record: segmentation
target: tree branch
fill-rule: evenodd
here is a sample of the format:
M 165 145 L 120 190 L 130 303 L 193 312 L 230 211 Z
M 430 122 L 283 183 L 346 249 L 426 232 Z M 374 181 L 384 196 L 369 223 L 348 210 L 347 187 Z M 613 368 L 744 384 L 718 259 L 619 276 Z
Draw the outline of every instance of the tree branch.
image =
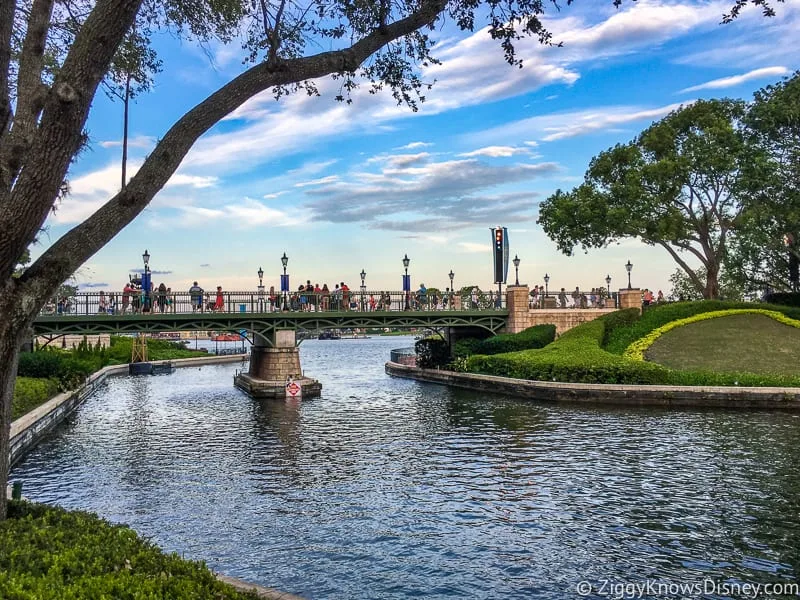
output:
M 10 276 L 17 258 L 31 242 L 47 217 L 66 175 L 67 170 L 82 142 L 83 128 L 99 83 L 107 72 L 113 56 L 133 22 L 142 0 L 98 0 L 75 39 L 46 99 L 39 126 L 28 151 L 30 156 L 36 158 L 26 162 L 13 186 L 9 199 L 0 205 L 0 231 L 5 232 L 0 241 L 0 280 Z
M 15 13 L 15 0 L 0 0 L 0 158 L 4 153 L 5 139 L 9 131 L 13 115 L 10 90 L 11 43 Z M 6 166 L 0 161 L 0 199 L 7 194 L 11 185 L 11 178 Z
M 385 45 L 434 21 L 446 5 L 446 0 L 428 0 L 422 3 L 418 11 L 389 25 L 383 31 L 375 30 L 348 48 L 280 62 L 276 67 L 263 62 L 249 69 L 211 95 L 179 119 L 157 145 L 125 188 L 85 221 L 68 232 L 44 253 L 23 275 L 19 281 L 23 284 L 46 282 L 46 286 L 54 288 L 101 248 L 140 213 L 170 178 L 197 139 L 221 119 L 257 93 L 278 85 L 286 85 L 335 73 L 352 72 L 371 55 Z
M 16 115 L 12 133 L 16 139 L 30 137 L 30 131 L 35 128 L 39 113 L 42 107 L 44 90 L 42 84 L 43 58 L 53 10 L 54 0 L 34 0 L 28 20 L 26 33 L 19 61 L 19 68 L 17 84 L 17 100 Z
M 686 273 L 699 293 L 703 294 L 705 290 L 705 286 L 696 274 L 675 250 L 666 242 L 657 242 L 667 250 L 672 257 Z

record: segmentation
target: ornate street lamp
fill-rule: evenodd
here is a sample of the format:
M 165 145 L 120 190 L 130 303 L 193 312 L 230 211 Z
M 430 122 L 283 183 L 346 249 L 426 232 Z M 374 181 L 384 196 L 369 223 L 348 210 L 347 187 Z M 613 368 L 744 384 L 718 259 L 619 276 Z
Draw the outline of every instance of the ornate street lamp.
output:
M 520 262 L 521 262 L 517 255 L 516 254 L 513 260 L 514 261 L 512 261 L 515 267 L 515 286 L 519 286 L 518 270 Z
M 548 274 L 546 273 L 544 277 L 545 287 L 545 297 L 549 296 L 548 295 L 548 286 L 550 278 Z
M 149 262 L 150 256 L 147 250 L 146 249 L 142 256 L 145 270 L 145 272 L 149 272 Z
M 455 290 L 454 289 L 454 273 L 451 269 L 448 275 L 450 282 L 450 297 L 448 298 L 448 302 L 450 310 L 454 309 Z
M 410 280 L 408 274 L 408 268 L 410 263 L 410 259 L 408 257 L 406 253 L 402 261 L 405 271 L 403 286 L 405 294 L 405 310 L 410 310 Z
M 259 312 L 264 312 L 264 294 L 263 277 L 264 273 L 262 268 L 260 266 L 257 273 L 259 280 L 258 290 L 258 294 Z
M 149 312 L 152 299 L 150 295 L 151 289 L 151 280 L 149 264 L 150 254 L 146 249 L 142 256 L 144 267 L 144 271 L 141 280 L 142 304 L 142 312 Z
M 609 273 L 605 279 L 605 280 L 607 284 L 607 289 L 609 297 L 610 297 L 610 288 L 611 278 Z
M 289 284 L 287 272 L 288 258 L 285 252 L 284 252 L 281 258 L 281 262 L 283 267 L 283 275 L 281 283 L 283 294 L 283 309 L 281 310 L 287 311 L 289 310 L 288 303 L 288 298 Z
M 631 284 L 631 273 L 633 266 L 633 265 L 629 259 L 625 265 L 625 266 L 628 276 L 628 288 L 626 289 L 632 289 Z
M 361 311 L 364 312 L 365 305 L 364 304 L 364 296 L 366 288 L 365 284 L 365 280 L 366 274 L 365 270 L 362 267 L 362 271 L 360 272 L 361 282 Z

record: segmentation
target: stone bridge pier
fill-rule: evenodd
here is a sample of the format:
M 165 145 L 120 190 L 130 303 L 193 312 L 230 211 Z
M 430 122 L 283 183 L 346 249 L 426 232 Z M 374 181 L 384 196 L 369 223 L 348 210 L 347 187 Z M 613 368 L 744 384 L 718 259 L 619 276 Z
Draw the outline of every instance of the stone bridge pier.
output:
M 317 380 L 304 376 L 300 364 L 299 348 L 296 343 L 296 332 L 292 330 L 277 330 L 268 337 L 258 333 L 254 333 L 254 343 L 251 349 L 249 372 L 238 374 L 234 379 L 234 385 L 244 391 L 253 398 L 286 398 L 286 385 L 290 379 L 300 386 L 304 398 L 320 396 L 321 392 L 321 385 Z

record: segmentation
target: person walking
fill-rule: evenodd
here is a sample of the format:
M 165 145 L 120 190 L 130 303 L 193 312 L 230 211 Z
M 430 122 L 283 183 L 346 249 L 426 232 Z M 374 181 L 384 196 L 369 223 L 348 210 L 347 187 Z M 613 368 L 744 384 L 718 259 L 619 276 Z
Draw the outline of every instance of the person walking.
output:
M 160 313 L 164 313 L 167 305 L 167 289 L 166 285 L 162 281 L 158 288 L 157 300 L 158 308 Z
M 197 281 L 194 281 L 192 286 L 188 290 L 190 296 L 190 300 L 192 305 L 193 312 L 196 312 L 199 308 L 202 313 L 203 311 L 203 295 L 204 291 L 202 287 L 199 286 Z
M 562 287 L 558 296 L 560 307 L 561 308 L 567 308 L 567 298 L 565 290 L 566 289 Z
M 215 312 L 220 312 L 224 310 L 225 302 L 223 293 L 222 286 L 217 286 L 216 296 L 214 304 L 213 303 L 212 310 Z

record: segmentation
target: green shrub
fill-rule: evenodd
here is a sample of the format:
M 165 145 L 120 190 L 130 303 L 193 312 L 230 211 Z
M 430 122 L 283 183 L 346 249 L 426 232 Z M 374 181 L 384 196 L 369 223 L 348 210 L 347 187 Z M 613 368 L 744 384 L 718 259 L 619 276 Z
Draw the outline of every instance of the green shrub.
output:
M 675 371 L 657 364 L 639 361 L 605 351 L 600 345 L 605 335 L 605 321 L 601 318 L 578 326 L 566 332 L 557 340 L 544 348 L 489 356 L 475 355 L 467 359 L 467 371 L 530 380 L 572 382 L 578 383 L 690 385 L 800 386 L 800 378 L 794 377 L 733 373 L 712 373 L 696 371 Z
M 800 307 L 800 293 L 794 292 L 774 292 L 767 295 L 765 299 L 767 303 L 784 306 Z
M 603 340 L 601 346 L 606 347 L 612 335 L 617 329 L 629 327 L 638 321 L 641 317 L 641 312 L 636 308 L 628 308 L 615 311 L 599 318 L 603 320 L 605 326 L 605 330 Z
M 417 366 L 424 368 L 441 368 L 446 366 L 450 361 L 450 351 L 449 344 L 444 340 L 440 338 L 425 338 L 415 342 L 415 351 L 417 355 Z
M 478 354 L 492 355 L 507 352 L 541 348 L 553 342 L 556 330 L 555 325 L 549 324 L 544 324 L 531 327 L 515 334 L 501 334 L 484 340 L 476 346 L 473 353 Z
M 22 416 L 31 410 L 42 404 L 57 394 L 60 388 L 59 381 L 55 379 L 41 378 L 17 377 L 12 402 L 12 420 Z
M 19 600 L 60 600 L 64 598 L 93 600 L 101 598 L 129 599 L 144 598 L 179 600 L 240 600 L 257 598 L 256 594 L 239 592 L 216 579 L 211 571 L 201 562 L 185 560 L 174 553 L 166 554 L 150 542 L 142 539 L 125 525 L 113 525 L 90 513 L 76 511 L 72 512 L 56 507 L 14 501 L 9 504 L 8 519 L 0 523 L 0 598 L 13 598 Z
M 17 373 L 18 377 L 44 378 L 57 377 L 60 375 L 62 362 L 65 353 L 59 351 L 47 349 L 34 352 L 26 352 L 20 353 Z
M 607 351 L 616 354 L 622 354 L 629 345 L 638 339 L 644 337 L 652 331 L 670 322 L 694 316 L 701 313 L 733 309 L 751 309 L 755 308 L 778 311 L 793 319 L 800 319 L 800 309 L 783 306 L 755 303 L 702 300 L 704 301 L 672 303 L 658 305 L 647 310 L 638 320 L 627 327 L 618 327 L 610 332 L 606 337 L 604 347 Z M 602 318 L 608 319 L 611 315 Z
M 484 341 L 476 338 L 466 338 L 456 341 L 453 345 L 452 353 L 454 358 L 465 358 L 475 353 L 477 347 Z

